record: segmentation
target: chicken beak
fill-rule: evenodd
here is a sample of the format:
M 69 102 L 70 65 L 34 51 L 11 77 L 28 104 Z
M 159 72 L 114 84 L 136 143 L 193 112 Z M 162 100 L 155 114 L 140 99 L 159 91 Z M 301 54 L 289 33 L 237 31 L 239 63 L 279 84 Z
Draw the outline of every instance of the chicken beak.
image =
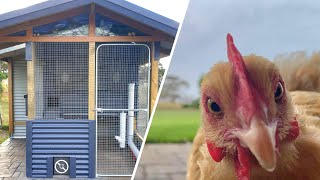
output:
M 276 123 L 267 125 L 265 122 L 260 119 L 253 117 L 249 128 L 239 130 L 233 134 L 236 135 L 240 141 L 240 145 L 246 147 L 248 147 L 259 163 L 264 169 L 270 172 L 271 172 L 275 169 L 276 165 L 276 160 L 275 139 Z

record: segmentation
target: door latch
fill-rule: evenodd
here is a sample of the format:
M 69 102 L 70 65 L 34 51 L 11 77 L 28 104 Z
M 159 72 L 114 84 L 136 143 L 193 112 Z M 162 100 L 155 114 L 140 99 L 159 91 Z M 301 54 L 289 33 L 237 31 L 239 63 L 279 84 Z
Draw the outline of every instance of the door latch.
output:
M 97 109 L 93 109 L 93 111 L 100 112 L 104 111 L 103 110 L 102 108 L 95 108 Z

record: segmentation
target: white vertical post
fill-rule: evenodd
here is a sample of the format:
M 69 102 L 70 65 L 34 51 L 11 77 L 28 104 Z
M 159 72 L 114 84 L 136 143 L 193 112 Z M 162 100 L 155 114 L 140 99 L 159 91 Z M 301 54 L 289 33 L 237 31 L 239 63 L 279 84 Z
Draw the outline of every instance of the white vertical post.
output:
M 132 83 L 128 85 L 128 110 L 129 108 L 128 115 L 128 119 L 129 123 L 128 130 L 128 136 L 133 136 L 134 134 L 134 111 L 129 111 L 132 109 L 134 109 L 134 95 L 135 85 L 136 84 Z
M 134 97 L 135 85 L 134 83 L 130 83 L 128 86 L 128 110 L 129 108 L 128 115 L 128 144 L 136 158 L 138 158 L 139 152 L 138 148 L 136 146 L 133 141 L 134 133 L 134 111 L 132 111 L 134 108 Z
M 120 112 L 120 136 L 115 136 L 115 139 L 119 142 L 120 146 L 120 148 L 125 148 L 126 142 L 126 113 L 122 112 L 121 114 Z

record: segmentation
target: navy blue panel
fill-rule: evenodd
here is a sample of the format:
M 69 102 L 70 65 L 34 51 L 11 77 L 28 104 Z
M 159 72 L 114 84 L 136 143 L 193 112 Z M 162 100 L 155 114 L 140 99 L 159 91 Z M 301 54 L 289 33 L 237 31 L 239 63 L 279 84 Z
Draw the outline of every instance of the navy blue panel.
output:
M 70 178 L 76 178 L 76 157 L 70 157 Z
M 95 121 L 91 120 L 64 120 L 39 120 L 27 121 L 27 166 L 26 168 L 28 177 L 52 177 L 53 173 L 53 157 L 70 157 L 70 177 L 95 177 Z
M 32 43 L 30 42 L 26 42 L 25 53 L 25 58 L 27 61 L 31 61 L 33 57 L 32 56 Z
M 96 125 L 96 121 L 91 120 L 89 123 L 89 133 L 90 131 L 89 138 L 89 171 L 89 178 L 94 178 L 96 176 L 96 172 L 95 168 L 96 164 Z
M 32 177 L 32 121 L 28 120 L 26 122 L 26 176 L 28 177 Z
M 48 178 L 52 178 L 53 176 L 53 157 L 48 157 L 47 160 L 47 176 Z
M 161 47 L 160 46 L 160 42 L 155 42 L 155 47 L 154 52 L 155 50 L 154 55 L 154 59 L 156 60 L 160 60 L 160 51 Z

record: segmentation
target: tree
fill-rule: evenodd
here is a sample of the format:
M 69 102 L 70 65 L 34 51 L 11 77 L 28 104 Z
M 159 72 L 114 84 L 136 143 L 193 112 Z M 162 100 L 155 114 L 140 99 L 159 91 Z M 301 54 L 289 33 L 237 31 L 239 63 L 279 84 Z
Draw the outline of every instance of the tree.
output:
M 200 78 L 199 78 L 198 82 L 199 90 L 201 88 L 201 84 L 205 75 L 206 74 L 201 74 Z
M 200 105 L 200 98 L 198 98 L 194 99 L 190 104 L 185 104 L 184 107 L 187 108 L 191 108 L 198 109 Z M 200 90 L 201 88 L 201 84 L 205 75 L 206 74 L 201 74 L 201 76 L 199 77 L 198 84 Z
M 161 84 L 163 79 L 164 74 L 166 70 L 167 69 L 164 69 L 162 64 L 161 64 L 159 60 L 158 71 L 158 86 L 160 87 Z
M 181 90 L 184 88 L 188 88 L 189 86 L 188 82 L 179 78 L 178 76 L 172 75 L 167 75 L 164 84 L 161 94 L 161 101 L 166 101 L 176 103 L 182 96 Z
M 1 87 L 2 80 L 7 79 L 8 77 L 8 63 L 3 61 L 0 61 L 0 92 L 2 92 L 2 85 Z

